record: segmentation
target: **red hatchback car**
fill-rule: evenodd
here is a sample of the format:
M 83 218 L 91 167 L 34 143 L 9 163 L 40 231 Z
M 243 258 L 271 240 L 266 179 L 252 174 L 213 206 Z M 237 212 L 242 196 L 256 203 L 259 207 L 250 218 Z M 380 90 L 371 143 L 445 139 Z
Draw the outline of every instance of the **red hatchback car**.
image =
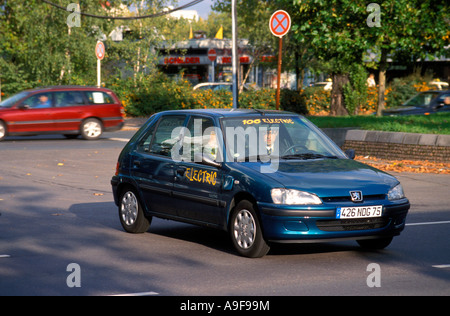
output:
M 120 130 L 124 124 L 123 114 L 124 110 L 118 97 L 109 89 L 92 87 L 68 86 L 56 86 L 24 91 L 9 98 L 0 103 L 0 142 L 7 136 L 16 135 L 28 136 L 42 134 L 62 134 L 69 138 L 75 138 L 80 135 L 87 140 L 96 140 L 106 131 L 113 131 Z

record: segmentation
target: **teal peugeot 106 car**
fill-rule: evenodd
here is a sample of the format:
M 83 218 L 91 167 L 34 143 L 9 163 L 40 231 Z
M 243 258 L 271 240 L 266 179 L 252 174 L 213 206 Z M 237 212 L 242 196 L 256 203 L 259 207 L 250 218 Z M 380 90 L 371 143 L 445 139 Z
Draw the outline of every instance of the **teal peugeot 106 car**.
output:
M 271 244 L 355 240 L 363 247 L 373 249 L 383 249 L 405 228 L 405 221 L 410 205 L 398 180 L 389 174 L 353 160 L 354 152 L 345 153 L 321 131 L 304 117 L 288 112 L 252 110 L 187 110 L 162 112 L 152 116 L 123 149 L 118 161 L 116 174 L 111 181 L 121 223 L 126 232 L 142 233 L 148 230 L 153 217 L 179 221 L 221 229 L 229 232 L 233 245 L 239 254 L 248 257 L 261 257 L 268 253 Z

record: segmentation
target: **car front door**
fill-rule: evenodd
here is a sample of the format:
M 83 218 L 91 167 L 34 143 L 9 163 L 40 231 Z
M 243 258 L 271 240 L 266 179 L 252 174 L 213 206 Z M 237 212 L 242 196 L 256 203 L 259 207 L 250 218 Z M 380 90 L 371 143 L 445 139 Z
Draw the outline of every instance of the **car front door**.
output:
M 9 131 L 11 133 L 38 133 L 56 131 L 55 124 L 53 118 L 53 114 L 55 110 L 53 106 L 53 93 L 47 93 L 41 93 L 33 95 L 26 99 L 17 106 L 16 111 L 13 112 L 8 119 Z
M 172 159 L 171 151 L 178 138 L 176 137 L 172 138 L 174 130 L 178 127 L 183 126 L 186 118 L 186 115 L 168 115 L 159 119 L 138 142 L 137 147 L 131 155 L 131 174 L 137 183 L 142 196 L 147 207 L 150 212 L 173 216 L 177 216 L 177 210 L 180 206 L 176 203 L 172 194 L 174 178 L 174 162 Z
M 437 112 L 450 112 L 450 93 L 444 93 L 438 97 L 434 106 Z
M 183 144 L 180 155 L 184 157 L 184 159 L 175 163 L 175 179 L 173 191 L 173 195 L 177 199 L 178 209 L 178 216 L 199 222 L 220 225 L 223 221 L 225 203 L 221 199 L 222 175 L 221 169 L 215 166 L 203 164 L 199 158 L 202 154 L 207 155 L 213 160 L 218 160 L 220 146 L 213 119 L 206 117 L 192 116 L 189 121 L 183 139 Z

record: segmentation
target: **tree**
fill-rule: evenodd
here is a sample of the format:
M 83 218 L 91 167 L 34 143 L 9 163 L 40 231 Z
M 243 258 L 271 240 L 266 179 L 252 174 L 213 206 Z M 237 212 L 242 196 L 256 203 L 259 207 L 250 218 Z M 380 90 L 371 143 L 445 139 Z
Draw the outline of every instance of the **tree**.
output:
M 388 57 L 394 61 L 406 55 L 411 61 L 439 56 L 448 56 L 449 52 L 445 47 L 449 45 L 449 6 L 448 1 L 423 0 L 385 0 L 378 6 L 369 7 L 365 2 L 347 0 L 294 0 L 297 12 L 302 15 L 303 21 L 296 20 L 292 28 L 295 39 L 299 42 L 311 43 L 311 47 L 319 58 L 327 62 L 333 79 L 333 86 L 331 102 L 331 115 L 348 114 L 343 101 L 342 88 L 348 81 L 349 68 L 353 63 L 362 64 L 367 51 L 378 52 L 379 57 L 374 63 L 380 72 L 379 104 L 378 113 L 383 109 L 385 78 Z M 275 0 L 282 4 L 291 2 L 291 0 Z
M 430 0 L 385 0 L 379 6 L 372 9 L 372 14 L 379 14 L 377 25 L 367 28 L 366 35 L 371 45 L 371 50 L 378 53 L 378 58 L 376 62 L 379 69 L 379 97 L 377 114 L 380 115 L 384 107 L 386 76 L 386 71 L 388 67 L 388 58 L 394 61 L 405 59 L 411 63 L 415 63 L 417 60 L 434 59 L 438 57 L 450 55 L 448 48 L 446 49 L 450 43 L 449 37 L 450 33 L 450 18 L 448 14 L 450 7 L 448 1 Z
M 292 26 L 293 36 L 295 40 L 301 43 L 309 43 L 311 48 L 319 59 L 323 61 L 332 77 L 333 83 L 333 88 L 331 94 L 330 115 L 347 115 L 348 111 L 345 106 L 343 94 L 343 89 L 345 85 L 349 83 L 349 77 L 350 67 L 354 64 L 361 64 L 364 52 L 370 47 L 369 43 L 363 33 L 363 29 L 366 25 L 367 14 L 365 5 L 355 1 L 347 0 L 295 0 L 294 2 L 297 13 L 302 16 L 302 19 L 296 19 L 295 24 Z M 279 0 L 282 4 L 288 0 Z
M 93 52 L 97 38 L 105 26 L 106 21 L 94 21 L 90 18 L 81 17 L 81 27 L 70 27 L 67 23 L 69 13 L 65 11 L 56 9 L 41 1 L 35 0 L 1 0 L 0 5 L 0 71 L 3 83 L 2 88 L 8 95 L 23 89 L 39 86 L 74 83 L 82 79 L 93 78 L 90 82 L 95 83 L 95 56 Z M 96 13 L 101 10 L 101 6 L 88 1 L 82 4 L 82 8 L 91 12 Z M 63 1 L 55 1 L 62 6 Z
M 39 86 L 73 84 L 96 85 L 96 59 L 94 51 L 97 40 L 106 40 L 107 56 L 103 62 L 102 71 L 113 75 L 117 68 L 121 73 L 128 64 L 130 71 L 129 75 L 134 77 L 156 66 L 158 59 L 153 47 L 158 47 L 164 37 L 174 37 L 173 30 L 177 20 L 165 16 L 153 19 L 122 21 L 82 16 L 72 16 L 76 13 L 55 8 L 40 0 L 0 0 L 0 75 L 2 82 L 2 90 L 8 95 L 22 90 Z M 131 15 L 136 14 L 142 15 L 160 12 L 174 1 L 162 0 L 145 1 L 129 0 L 101 0 L 95 1 L 79 0 L 81 12 L 103 16 Z M 115 43 L 106 37 L 118 26 L 130 30 L 129 35 L 120 43 Z M 69 1 L 62 0 L 51 1 L 65 9 Z M 128 8 L 134 8 L 131 13 Z

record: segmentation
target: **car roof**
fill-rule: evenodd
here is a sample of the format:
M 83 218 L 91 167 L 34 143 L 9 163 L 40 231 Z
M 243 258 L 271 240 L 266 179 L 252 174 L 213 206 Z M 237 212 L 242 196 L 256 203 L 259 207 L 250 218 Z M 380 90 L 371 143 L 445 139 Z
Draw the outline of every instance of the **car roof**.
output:
M 105 88 L 101 88 L 93 86 L 86 86 L 66 85 L 63 85 L 59 86 L 52 86 L 38 87 L 33 89 L 25 90 L 28 92 L 49 92 L 53 91 L 70 90 L 85 90 L 106 91 L 112 91 L 109 89 Z
M 430 93 L 430 92 L 434 93 L 438 93 L 442 94 L 446 93 L 450 93 L 450 90 L 426 90 L 428 91 L 423 91 L 419 93 L 421 94 L 426 93 Z
M 269 115 L 267 116 L 274 115 L 299 115 L 292 112 L 271 110 L 249 109 L 190 109 L 188 110 L 173 110 L 157 113 L 162 115 L 171 114 L 179 114 L 202 115 L 208 115 L 218 117 L 238 117 L 256 115 L 264 116 Z

